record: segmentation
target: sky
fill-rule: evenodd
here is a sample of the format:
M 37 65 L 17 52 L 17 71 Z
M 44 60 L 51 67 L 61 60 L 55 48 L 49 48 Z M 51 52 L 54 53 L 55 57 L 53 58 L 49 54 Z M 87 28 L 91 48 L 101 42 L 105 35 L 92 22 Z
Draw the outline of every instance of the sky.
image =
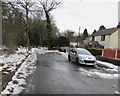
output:
M 60 32 L 64 32 L 63 31 L 68 29 L 74 31 L 75 31 L 76 35 L 79 31 L 79 26 L 80 28 L 80 33 L 83 33 L 84 29 L 87 28 L 89 34 L 93 34 L 91 33 L 95 30 L 98 30 L 101 25 L 103 25 L 107 28 L 109 28 L 116 27 L 118 23 L 118 1 L 120 0 L 63 0 L 63 2 L 59 8 L 51 12 L 53 13 L 51 13 L 54 17 L 54 19 L 58 28 L 59 28 Z

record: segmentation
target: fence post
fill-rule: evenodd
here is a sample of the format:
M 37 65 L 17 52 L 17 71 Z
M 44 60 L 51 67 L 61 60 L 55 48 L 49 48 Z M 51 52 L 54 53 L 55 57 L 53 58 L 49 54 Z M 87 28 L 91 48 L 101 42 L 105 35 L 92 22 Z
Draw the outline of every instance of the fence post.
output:
M 115 50 L 115 59 L 117 59 L 117 50 Z
M 102 49 L 102 58 L 104 55 L 104 49 Z

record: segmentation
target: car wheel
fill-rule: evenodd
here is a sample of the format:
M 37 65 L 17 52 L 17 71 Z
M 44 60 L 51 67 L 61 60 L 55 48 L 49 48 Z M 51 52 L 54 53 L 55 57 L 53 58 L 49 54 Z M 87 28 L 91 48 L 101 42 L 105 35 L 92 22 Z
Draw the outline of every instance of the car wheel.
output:
M 80 59 L 76 58 L 76 64 L 79 64 L 79 60 Z
M 68 56 L 68 60 L 71 61 L 70 56 L 69 54 Z

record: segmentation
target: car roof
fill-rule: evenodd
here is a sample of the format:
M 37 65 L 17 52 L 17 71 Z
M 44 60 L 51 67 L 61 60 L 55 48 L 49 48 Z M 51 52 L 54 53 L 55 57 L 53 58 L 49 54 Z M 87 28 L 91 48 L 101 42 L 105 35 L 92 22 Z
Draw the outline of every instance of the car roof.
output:
M 70 50 L 74 49 L 75 50 L 87 50 L 83 48 L 69 48 Z
M 81 48 L 75 48 L 73 49 L 80 50 L 85 50 L 87 49 Z

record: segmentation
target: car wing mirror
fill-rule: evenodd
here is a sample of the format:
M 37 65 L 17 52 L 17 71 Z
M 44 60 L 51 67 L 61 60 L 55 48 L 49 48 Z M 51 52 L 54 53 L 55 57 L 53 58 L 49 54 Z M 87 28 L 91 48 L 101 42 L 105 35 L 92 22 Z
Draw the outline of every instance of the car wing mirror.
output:
M 74 50 L 73 54 L 77 54 L 76 50 L 75 52 Z

